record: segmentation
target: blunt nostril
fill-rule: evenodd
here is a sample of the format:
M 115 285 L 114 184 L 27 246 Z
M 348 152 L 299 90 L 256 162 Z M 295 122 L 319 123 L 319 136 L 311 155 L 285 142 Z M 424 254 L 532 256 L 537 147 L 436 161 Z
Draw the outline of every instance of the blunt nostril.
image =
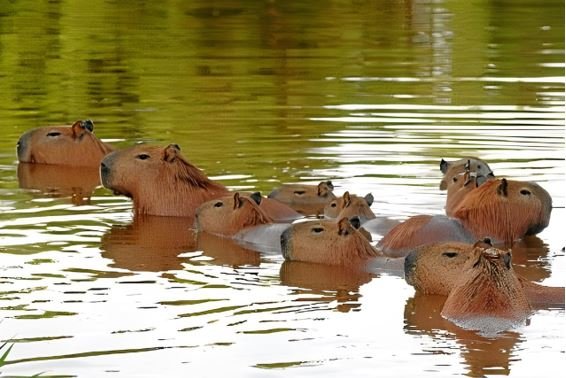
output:
M 415 264 L 416 262 L 416 255 L 415 251 L 413 251 L 406 256 L 404 262 L 404 269 L 405 279 L 408 283 L 412 285 L 411 281 L 412 277 L 412 275 L 416 266 Z

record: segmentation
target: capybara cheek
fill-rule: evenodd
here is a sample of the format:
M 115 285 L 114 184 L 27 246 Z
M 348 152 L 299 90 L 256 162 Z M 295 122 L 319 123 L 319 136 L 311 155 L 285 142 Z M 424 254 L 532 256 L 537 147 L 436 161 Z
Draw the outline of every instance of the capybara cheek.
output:
M 292 233 L 290 228 L 289 228 L 283 232 L 280 238 L 281 248 L 282 253 L 284 258 L 287 260 L 292 260 L 292 242 L 291 237 Z
M 416 253 L 413 251 L 406 256 L 404 262 L 404 273 L 406 282 L 410 285 L 414 286 L 415 284 L 414 276 L 416 271 Z

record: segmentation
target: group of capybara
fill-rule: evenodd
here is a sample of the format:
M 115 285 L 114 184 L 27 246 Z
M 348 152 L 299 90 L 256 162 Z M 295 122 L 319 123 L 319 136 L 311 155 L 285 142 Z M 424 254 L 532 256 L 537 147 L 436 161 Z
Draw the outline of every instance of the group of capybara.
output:
M 443 175 L 439 188 L 447 192 L 445 209 L 446 215 L 417 215 L 399 223 L 378 216 L 370 209 L 374 199 L 371 193 L 361 197 L 347 191 L 337 198 L 332 181 L 322 181 L 318 185 L 288 184 L 274 190 L 265 198 L 259 193 L 233 192 L 221 184 L 210 179 L 197 167 L 184 158 L 178 145 L 172 144 L 162 147 L 142 144 L 119 150 L 95 137 L 93 121 L 76 121 L 72 126 L 42 127 L 25 132 L 16 144 L 19 163 L 33 165 L 41 164 L 67 166 L 70 170 L 79 167 L 99 167 L 100 179 L 104 187 L 132 199 L 135 217 L 149 215 L 193 218 L 198 233 L 210 233 L 246 243 L 247 247 L 261 251 L 265 245 L 275 246 L 288 261 L 335 265 L 358 270 L 369 270 L 379 267 L 396 266 L 404 270 L 405 280 L 422 293 L 448 296 L 441 313 L 443 317 L 465 328 L 484 330 L 507 328 L 525 322 L 533 308 L 540 306 L 564 306 L 564 288 L 543 286 L 520 276 L 513 269 L 511 247 L 517 241 L 538 233 L 548 226 L 552 208 L 552 200 L 549 194 L 536 183 L 497 178 L 485 161 L 472 157 L 450 162 L 441 159 L 440 170 Z M 376 245 L 372 240 L 374 235 L 382 235 Z

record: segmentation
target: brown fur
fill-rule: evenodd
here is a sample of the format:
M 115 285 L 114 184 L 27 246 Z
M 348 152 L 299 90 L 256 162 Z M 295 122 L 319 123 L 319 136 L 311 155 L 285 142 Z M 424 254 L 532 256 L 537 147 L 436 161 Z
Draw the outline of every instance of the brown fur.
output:
M 186 160 L 181 154 L 179 147 L 175 145 L 169 145 L 165 148 L 145 145 L 139 145 L 133 147 L 113 152 L 104 158 L 101 164 L 101 177 L 103 185 L 116 193 L 125 195 L 133 199 L 135 213 L 152 215 L 169 216 L 193 217 L 197 207 L 205 202 L 229 194 L 228 190 L 222 185 L 212 181 L 199 169 Z
M 42 195 L 46 195 L 52 197 L 70 197 L 71 202 L 75 205 L 89 204 L 92 193 L 100 183 L 99 171 L 97 167 L 75 167 L 45 164 L 19 163 L 17 169 L 18 180 L 20 188 L 39 190 Z
M 387 256 L 396 257 L 404 256 L 418 246 L 445 241 L 466 242 L 471 242 L 476 239 L 456 220 L 440 215 L 436 216 L 426 215 L 418 215 L 409 218 L 391 229 L 378 243 L 377 247 Z
M 511 254 L 491 247 L 487 248 L 482 245 L 478 245 L 474 249 L 472 258 L 466 263 L 462 275 L 448 296 L 441 313 L 443 317 L 458 324 L 473 322 L 477 319 L 492 317 L 518 322 L 525 322 L 530 313 L 531 309 L 523 288 L 511 265 Z
M 552 200 L 549 194 L 541 187 L 534 183 L 499 179 L 490 181 L 468 193 L 464 199 L 454 211 L 454 217 L 460 220 L 466 229 L 470 230 L 477 238 L 488 236 L 505 242 L 507 246 L 511 246 L 513 241 L 521 238 L 526 235 L 536 234 L 548 226 L 552 207 Z
M 203 204 L 197 209 L 196 222 L 198 230 L 218 235 L 231 237 L 246 228 L 264 224 L 273 223 L 273 220 L 267 215 L 252 198 L 240 196 L 237 191 L 235 194 L 208 201 Z
M 85 121 L 76 121 L 72 126 L 58 126 L 37 128 L 24 133 L 20 138 L 17 145 L 18 161 L 25 163 L 48 164 L 83 167 L 98 167 L 102 158 L 113 150 L 113 147 L 101 141 L 94 135 L 93 130 L 94 126 L 90 120 Z
M 405 259 L 405 280 L 418 291 L 427 294 L 448 295 L 458 282 L 467 263 L 474 255 L 474 248 L 491 248 L 491 244 L 483 243 L 470 244 L 464 243 L 444 242 L 446 243 L 437 243 L 419 247 L 408 255 Z M 522 276 L 517 275 L 531 306 L 564 305 L 564 287 L 549 287 L 532 282 Z
M 207 201 L 231 194 L 226 187 L 209 179 L 201 170 L 192 164 L 182 156 L 179 146 L 172 144 L 164 147 L 140 145 L 114 152 L 105 157 L 101 163 L 100 173 L 103 185 L 117 194 L 125 195 L 133 199 L 135 214 L 142 214 L 166 216 L 194 217 L 196 208 Z M 300 215 L 287 206 L 271 199 L 264 199 L 260 206 L 274 221 L 285 222 L 299 218 Z
M 464 168 L 464 172 L 461 172 L 461 166 L 455 166 L 450 168 L 445 175 L 445 178 L 448 179 L 446 188 L 447 192 L 445 210 L 446 214 L 450 217 L 454 217 L 454 212 L 467 195 L 476 188 L 480 186 L 480 179 L 477 172 L 474 172 L 469 169 L 467 164 Z M 481 181 L 482 184 L 489 180 L 493 180 L 495 178 L 490 176 Z
M 368 220 L 376 218 L 375 214 L 371 211 L 370 207 L 373 202 L 373 197 L 370 192 L 364 197 L 360 197 L 356 195 L 351 195 L 347 190 L 342 197 L 334 199 L 325 206 L 324 211 L 325 218 L 333 218 L 340 219 L 344 217 L 351 218 L 357 215 L 363 223 Z
M 300 213 L 306 215 L 315 215 L 322 214 L 324 210 L 324 206 L 337 197 L 333 193 L 334 187 L 330 181 L 321 181 L 318 185 L 300 184 L 286 184 L 277 189 L 273 190 L 267 197 L 276 200 L 289 206 Z
M 489 166 L 484 160 L 474 157 L 467 157 L 455 161 L 449 162 L 441 158 L 440 169 L 444 175 L 439 186 L 440 190 L 446 190 L 450 186 L 450 182 L 453 178 L 455 176 L 462 174 L 467 170 L 473 172 L 478 184 L 478 186 L 483 184 L 485 181 L 494 177 L 493 172 Z
M 379 252 L 371 246 L 367 238 L 351 225 L 347 218 L 342 218 L 337 222 L 330 220 L 322 220 L 296 223 L 283 233 L 281 240 L 283 256 L 288 260 L 319 263 L 332 265 L 351 266 L 357 266 L 368 261 L 372 257 L 380 256 Z

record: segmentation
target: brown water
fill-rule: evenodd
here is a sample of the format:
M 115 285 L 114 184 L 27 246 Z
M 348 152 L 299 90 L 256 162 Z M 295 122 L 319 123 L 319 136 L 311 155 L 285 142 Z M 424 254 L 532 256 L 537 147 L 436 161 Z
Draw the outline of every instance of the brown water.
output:
M 442 214 L 445 195 L 438 190 L 438 160 L 475 154 L 489 161 L 497 175 L 539 182 L 555 200 L 551 223 L 531 249 L 515 249 L 516 270 L 545 285 L 564 285 L 564 3 L 560 1 L 531 2 L 523 1 L 240 2 L 234 1 L 93 2 L 64 0 L 49 2 L 0 2 L 0 338 L 15 342 L 0 375 L 145 376 L 217 376 L 223 372 L 233 376 L 329 376 L 486 375 L 538 376 L 559 374 L 564 356 L 564 310 L 536 310 L 528 324 L 492 338 L 459 329 L 438 316 L 444 298 L 417 295 L 398 275 L 357 275 L 324 266 L 285 263 L 280 256 L 262 256 L 216 239 L 202 239 L 192 246 L 187 224 L 178 219 L 155 218 L 133 223 L 130 201 L 97 186 L 97 172 L 18 168 L 14 146 L 19 135 L 30 128 L 92 118 L 99 137 L 123 147 L 139 142 L 178 143 L 191 161 L 228 187 L 268 191 L 284 182 L 313 182 L 331 178 L 339 192 L 374 193 L 374 212 L 397 219 L 420 213 Z

